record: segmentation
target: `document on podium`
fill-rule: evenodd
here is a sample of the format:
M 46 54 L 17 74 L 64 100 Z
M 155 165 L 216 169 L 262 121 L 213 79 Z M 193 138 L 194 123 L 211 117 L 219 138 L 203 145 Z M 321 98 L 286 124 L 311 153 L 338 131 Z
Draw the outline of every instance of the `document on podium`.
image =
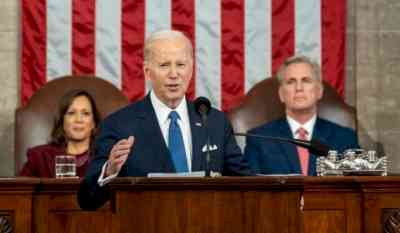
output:
M 205 177 L 206 174 L 205 171 L 197 171 L 195 172 L 191 172 L 173 173 L 148 173 L 147 177 L 151 178 L 168 177 L 201 177 Z

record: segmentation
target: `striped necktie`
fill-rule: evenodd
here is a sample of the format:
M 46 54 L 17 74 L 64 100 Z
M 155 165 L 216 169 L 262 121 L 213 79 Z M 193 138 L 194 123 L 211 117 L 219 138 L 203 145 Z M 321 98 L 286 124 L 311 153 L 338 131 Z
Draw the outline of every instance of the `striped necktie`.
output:
M 308 174 L 309 154 L 309 153 L 308 149 L 298 146 L 297 145 L 297 149 L 300 163 L 303 176 L 307 176 Z M 305 140 L 307 140 L 307 136 L 308 132 L 303 128 L 300 127 L 297 131 L 298 139 Z

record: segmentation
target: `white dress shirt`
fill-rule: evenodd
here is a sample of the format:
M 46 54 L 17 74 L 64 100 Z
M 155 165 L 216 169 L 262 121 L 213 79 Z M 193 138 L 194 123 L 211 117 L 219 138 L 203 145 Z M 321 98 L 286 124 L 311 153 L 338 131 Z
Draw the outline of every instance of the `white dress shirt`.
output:
M 176 111 L 179 115 L 178 123 L 181 129 L 186 155 L 188 167 L 188 171 L 191 172 L 192 162 L 192 141 L 190 124 L 189 115 L 187 107 L 187 103 L 186 98 L 183 98 L 181 102 L 175 109 L 171 109 L 160 100 L 158 98 L 153 91 L 150 94 L 151 103 L 155 111 L 158 122 L 166 145 L 168 146 L 168 135 L 170 122 L 169 115 L 171 111 Z M 108 176 L 109 177 L 104 177 L 107 164 L 107 162 L 103 165 L 101 175 L 99 176 L 98 183 L 101 186 L 103 186 L 110 182 L 116 177 L 117 177 L 118 173 L 113 174 Z
M 187 107 L 187 103 L 186 98 L 183 98 L 180 104 L 174 109 L 170 108 L 158 99 L 154 92 L 150 93 L 151 102 L 155 111 L 160 128 L 166 145 L 168 146 L 168 139 L 170 122 L 169 115 L 171 111 L 175 111 L 179 114 L 180 118 L 178 120 L 178 124 L 181 130 L 183 138 L 186 155 L 188 168 L 189 173 L 191 171 L 192 163 L 192 141 L 190 124 L 189 115 Z
M 310 120 L 303 124 L 301 124 L 292 118 L 288 116 L 286 116 L 289 125 L 292 133 L 293 136 L 294 134 L 294 138 L 299 139 L 298 130 L 300 128 L 302 128 L 306 130 L 307 132 L 307 136 L 306 134 L 307 140 L 311 140 L 313 132 L 317 117 L 315 114 Z

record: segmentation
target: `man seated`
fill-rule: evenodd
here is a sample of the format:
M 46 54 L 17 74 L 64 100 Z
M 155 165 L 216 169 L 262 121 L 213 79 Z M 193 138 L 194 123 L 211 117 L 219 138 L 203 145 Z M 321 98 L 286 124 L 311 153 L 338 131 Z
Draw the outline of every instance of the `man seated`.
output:
M 145 78 L 150 80 L 153 89 L 145 98 L 122 109 L 112 114 L 103 121 L 100 127 L 100 133 L 96 141 L 95 154 L 80 188 L 78 195 L 79 205 L 84 209 L 95 209 L 103 204 L 109 197 L 106 185 L 109 180 L 116 176 L 145 176 L 150 173 L 203 171 L 207 169 L 225 175 L 249 175 L 248 165 L 243 161 L 243 157 L 234 137 L 232 128 L 224 113 L 212 108 L 208 115 L 208 123 L 211 148 L 210 162 L 206 161 L 206 155 L 207 131 L 202 125 L 201 117 L 195 111 L 193 103 L 186 99 L 185 95 L 193 73 L 193 49 L 190 41 L 183 33 L 176 31 L 161 31 L 153 34 L 145 41 L 143 70 Z
M 279 81 L 279 98 L 285 105 L 286 117 L 270 122 L 249 131 L 249 133 L 254 134 L 287 138 L 293 138 L 307 140 L 316 139 L 329 146 L 334 150 L 341 152 L 346 149 L 353 148 L 359 148 L 357 137 L 355 133 L 352 129 L 343 127 L 317 116 L 317 103 L 322 98 L 323 92 L 323 85 L 319 65 L 311 61 L 308 57 L 302 56 L 294 56 L 285 60 L 277 72 L 277 77 Z M 307 149 L 301 148 L 291 144 L 280 142 L 268 141 L 260 138 L 246 137 L 245 157 L 249 162 L 250 166 L 255 173 L 270 174 L 299 174 L 312 176 L 316 175 L 316 156 L 309 153 Z

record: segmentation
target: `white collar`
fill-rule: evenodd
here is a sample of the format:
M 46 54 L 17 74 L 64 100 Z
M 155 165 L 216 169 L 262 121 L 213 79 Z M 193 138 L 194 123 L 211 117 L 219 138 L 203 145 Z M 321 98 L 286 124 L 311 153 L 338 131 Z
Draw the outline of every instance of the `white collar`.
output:
M 301 124 L 294 119 L 286 115 L 288 123 L 292 132 L 292 134 L 296 139 L 297 137 L 297 135 L 296 134 L 299 128 L 302 128 L 306 130 L 308 134 L 307 133 L 307 138 L 309 141 L 312 137 L 314 127 L 316 122 L 317 117 L 316 113 L 312 118 L 305 123 L 303 124 Z
M 169 120 L 168 118 L 171 111 L 176 111 L 179 115 L 181 120 L 185 122 L 188 122 L 188 117 L 187 102 L 185 97 L 182 98 L 182 100 L 175 109 L 172 109 L 165 104 L 157 97 L 153 91 L 152 92 L 151 90 L 150 95 L 151 102 L 156 114 L 159 121 L 159 122 L 163 124 L 168 122 Z

